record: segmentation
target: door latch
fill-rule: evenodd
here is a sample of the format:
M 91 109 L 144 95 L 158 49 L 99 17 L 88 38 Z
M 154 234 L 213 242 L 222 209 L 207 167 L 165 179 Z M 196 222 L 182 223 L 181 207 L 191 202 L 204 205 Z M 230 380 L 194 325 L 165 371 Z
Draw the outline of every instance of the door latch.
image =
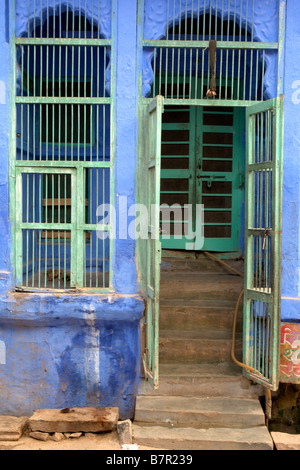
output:
M 210 188 L 212 187 L 212 184 L 215 179 L 223 179 L 227 178 L 225 176 L 217 175 L 200 175 L 196 177 L 199 179 L 207 179 L 207 187 Z

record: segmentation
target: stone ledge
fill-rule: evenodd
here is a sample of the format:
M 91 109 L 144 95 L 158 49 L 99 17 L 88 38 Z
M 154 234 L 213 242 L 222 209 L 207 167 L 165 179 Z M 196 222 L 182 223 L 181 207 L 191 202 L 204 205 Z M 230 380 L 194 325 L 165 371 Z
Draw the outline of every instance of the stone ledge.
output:
M 300 450 L 300 434 L 292 434 L 277 432 L 271 432 L 271 435 L 274 442 L 274 444 L 277 450 Z
M 29 426 L 32 432 L 37 431 L 48 433 L 66 433 L 89 432 L 93 433 L 104 432 L 109 432 L 113 430 L 117 424 L 119 415 L 119 410 L 115 407 L 100 407 L 98 408 L 88 407 L 60 410 L 62 409 L 51 409 L 37 410 L 29 420 Z
M 0 441 L 16 441 L 20 439 L 28 424 L 28 417 L 22 417 L 4 416 L 0 416 Z

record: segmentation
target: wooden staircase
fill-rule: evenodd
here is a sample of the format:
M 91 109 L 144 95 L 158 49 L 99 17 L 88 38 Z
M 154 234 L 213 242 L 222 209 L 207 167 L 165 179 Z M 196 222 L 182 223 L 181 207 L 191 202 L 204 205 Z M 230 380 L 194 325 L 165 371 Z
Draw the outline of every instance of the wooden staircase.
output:
M 134 425 L 134 440 L 139 444 L 160 449 L 181 450 L 273 450 L 273 443 L 265 423 L 265 416 L 258 397 L 265 393 L 260 386 L 251 384 L 242 374 L 242 370 L 232 362 L 231 355 L 233 315 L 237 299 L 243 287 L 243 278 L 232 274 L 228 269 L 209 259 L 163 258 L 161 273 L 160 312 L 160 364 L 159 389 L 155 391 L 146 381 L 142 381 L 139 394 L 137 398 Z M 237 359 L 242 360 L 242 312 L 237 327 L 236 353 Z M 226 261 L 236 269 L 243 272 L 243 261 Z

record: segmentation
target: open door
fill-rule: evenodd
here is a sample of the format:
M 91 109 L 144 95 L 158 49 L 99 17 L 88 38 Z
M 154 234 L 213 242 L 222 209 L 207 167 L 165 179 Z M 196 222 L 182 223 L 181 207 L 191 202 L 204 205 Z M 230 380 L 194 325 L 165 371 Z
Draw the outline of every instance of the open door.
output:
M 154 388 L 158 388 L 159 366 L 159 293 L 161 254 L 160 231 L 160 183 L 161 161 L 161 137 L 163 105 L 163 96 L 158 96 L 149 104 L 147 112 L 146 139 L 146 145 L 148 196 L 148 230 L 147 253 L 147 296 L 146 319 L 146 349 L 143 360 L 145 375 Z
M 247 146 L 246 169 L 246 210 L 245 239 L 246 243 L 245 264 L 244 323 L 244 363 L 254 368 L 256 372 L 246 373 L 250 379 L 262 384 L 270 390 L 277 390 L 279 383 L 279 354 L 281 283 L 281 241 L 282 219 L 282 157 L 283 135 L 283 96 L 248 107 L 246 111 L 246 142 Z

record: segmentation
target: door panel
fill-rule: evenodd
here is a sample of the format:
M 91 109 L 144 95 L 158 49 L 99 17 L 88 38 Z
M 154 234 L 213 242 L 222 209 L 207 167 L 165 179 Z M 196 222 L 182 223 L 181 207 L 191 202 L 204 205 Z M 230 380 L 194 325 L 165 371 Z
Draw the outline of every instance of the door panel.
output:
M 195 180 L 195 161 L 194 157 L 195 153 L 195 125 L 194 110 L 189 107 L 165 107 L 163 118 L 162 133 L 161 187 L 161 205 L 166 204 L 171 205 L 175 204 L 179 207 L 174 211 L 161 213 L 162 247 L 170 249 L 184 249 L 189 240 L 185 236 L 181 237 L 177 237 L 178 232 L 185 234 L 188 230 L 187 223 L 183 209 L 184 204 L 194 204 Z M 167 235 L 170 239 L 166 239 Z
M 244 111 L 236 108 L 194 107 L 167 107 L 163 118 L 162 137 L 162 160 L 161 203 L 172 205 L 177 203 L 182 209 L 185 204 L 190 204 L 193 208 L 193 223 L 192 230 L 195 231 L 195 204 L 204 204 L 204 250 L 213 251 L 238 251 L 239 233 L 241 218 L 241 208 L 243 199 L 244 159 L 243 135 L 244 131 Z M 186 249 L 187 243 L 191 242 L 187 236 L 176 237 L 176 227 L 185 230 L 184 235 L 188 235 L 188 224 L 183 211 L 173 214 L 165 220 L 161 219 L 162 235 L 161 239 L 163 248 L 172 249 Z M 170 219 L 170 231 L 166 230 Z M 169 238 L 165 237 L 170 232 Z
M 204 107 L 197 109 L 196 131 L 201 140 L 201 149 L 196 166 L 196 204 L 204 204 L 204 243 L 203 250 L 210 251 L 238 251 L 239 245 L 239 233 L 241 221 L 241 207 L 243 199 L 243 187 L 239 175 L 244 175 L 243 118 L 243 110 L 235 108 L 225 108 Z
M 163 97 L 157 96 L 148 106 L 146 129 L 146 137 L 147 175 L 146 175 L 148 194 L 148 229 L 147 252 L 147 291 L 146 324 L 146 350 L 143 358 L 143 362 L 145 375 L 154 388 L 158 388 L 159 368 L 159 294 L 160 280 L 161 246 L 159 232 L 160 183 L 161 159 L 161 140 L 162 128 L 161 130 L 163 107 Z
M 271 390 L 277 390 L 279 381 L 279 353 L 281 278 L 282 182 L 283 110 L 283 98 L 277 98 L 246 108 L 247 163 L 246 170 L 246 243 L 245 266 L 244 331 L 244 363 L 254 368 L 255 372 L 247 373 L 252 380 L 262 383 Z

